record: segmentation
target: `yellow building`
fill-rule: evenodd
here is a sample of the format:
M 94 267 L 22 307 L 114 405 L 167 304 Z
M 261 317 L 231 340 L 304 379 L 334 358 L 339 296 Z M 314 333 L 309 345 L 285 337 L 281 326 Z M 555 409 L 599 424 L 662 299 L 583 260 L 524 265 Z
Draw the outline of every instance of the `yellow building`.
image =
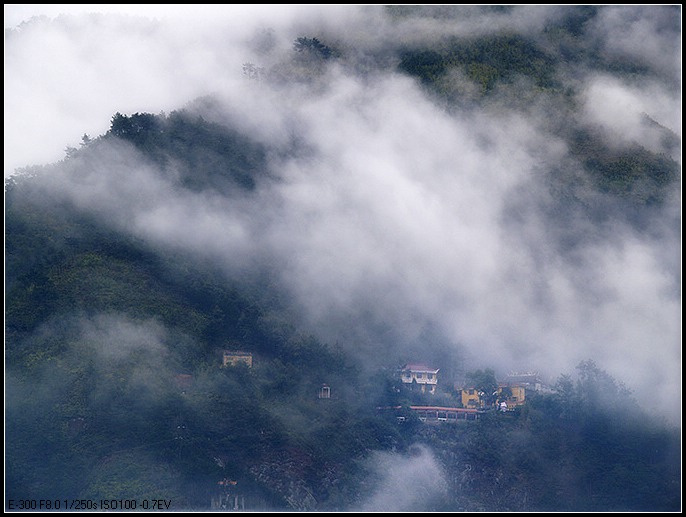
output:
M 501 400 L 501 399 L 508 403 L 508 407 L 510 404 L 517 405 L 521 405 L 525 402 L 526 394 L 526 390 L 524 386 L 519 385 L 515 385 L 501 384 L 498 388 L 498 399 Z M 511 391 L 511 395 L 505 398 L 501 397 L 504 388 L 509 388 Z
M 500 383 L 498 389 L 498 396 L 497 398 L 499 410 L 504 411 L 513 410 L 514 408 L 522 405 L 525 403 L 526 395 L 526 388 L 521 385 L 504 383 Z
M 500 403 L 505 403 L 507 408 L 511 408 L 524 404 L 526 395 L 526 391 L 524 386 L 504 383 L 500 383 L 497 390 L 496 400 Z M 484 408 L 483 393 L 480 398 L 479 391 L 475 388 L 465 387 L 460 390 L 462 406 L 466 408 Z M 503 390 L 509 388 L 511 395 L 506 391 L 506 396 L 503 396 Z
M 246 364 L 248 367 L 252 367 L 253 356 L 250 352 L 239 351 L 229 350 L 224 350 L 223 355 L 223 366 L 234 366 L 240 363 Z
M 463 408 L 478 408 L 482 407 L 482 403 L 479 394 L 478 390 L 475 388 L 461 388 L 461 400 Z

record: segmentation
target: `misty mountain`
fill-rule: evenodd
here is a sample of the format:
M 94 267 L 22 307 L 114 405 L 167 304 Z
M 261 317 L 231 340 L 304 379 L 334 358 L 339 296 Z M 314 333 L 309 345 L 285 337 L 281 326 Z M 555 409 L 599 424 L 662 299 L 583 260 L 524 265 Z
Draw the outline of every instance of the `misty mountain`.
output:
M 44 128 L 11 134 L 10 162 L 45 163 L 17 168 L 5 178 L 6 509 L 22 500 L 170 500 L 174 510 L 211 510 L 227 504 L 248 510 L 313 511 L 679 511 L 680 497 L 680 242 L 681 236 L 680 9 L 674 6 L 346 6 L 277 18 L 175 22 L 109 15 L 38 17 L 6 31 L 6 72 L 16 72 L 6 88 L 7 120 L 34 124 L 16 92 L 45 101 Z M 548 381 L 546 391 L 527 391 L 526 403 L 507 413 L 484 409 L 474 421 L 424 422 L 410 406 L 463 407 L 459 389 L 485 371 L 502 380 L 509 371 L 539 370 Z M 83 81 L 65 113 L 36 85 L 28 55 L 59 59 L 67 70 L 82 70 Z M 399 366 L 420 360 L 439 370 L 437 394 L 418 392 L 400 381 Z M 55 130 L 51 119 L 83 122 L 78 143 Z M 54 139 L 65 149 L 60 159 L 43 159 Z M 61 78 L 45 68 L 58 92 Z

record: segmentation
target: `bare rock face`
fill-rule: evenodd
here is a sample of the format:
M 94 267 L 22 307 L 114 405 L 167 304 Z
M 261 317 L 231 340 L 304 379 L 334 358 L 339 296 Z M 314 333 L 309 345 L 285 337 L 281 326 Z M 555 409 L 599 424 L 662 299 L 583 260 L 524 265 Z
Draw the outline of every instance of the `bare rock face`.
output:
M 273 456 L 263 458 L 262 462 L 252 467 L 250 471 L 257 481 L 261 482 L 283 498 L 292 509 L 300 511 L 311 511 L 317 507 L 317 501 L 313 493 L 313 489 L 305 480 L 306 474 L 313 461 L 310 455 L 299 449 L 290 448 L 276 452 Z

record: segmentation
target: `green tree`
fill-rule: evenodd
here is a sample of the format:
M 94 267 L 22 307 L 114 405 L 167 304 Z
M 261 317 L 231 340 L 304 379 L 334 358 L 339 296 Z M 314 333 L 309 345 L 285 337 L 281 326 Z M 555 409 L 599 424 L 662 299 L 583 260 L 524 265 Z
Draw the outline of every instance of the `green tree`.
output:
M 488 406 L 492 405 L 496 401 L 498 384 L 496 380 L 494 370 L 487 368 L 488 369 L 481 370 L 481 369 L 469 372 L 466 374 L 467 382 L 478 391 L 481 401 Z
M 294 43 L 293 48 L 296 52 L 319 56 L 324 59 L 332 57 L 333 53 L 332 49 L 322 43 L 316 38 L 298 37 Z
M 637 406 L 632 397 L 630 390 L 621 382 L 617 381 L 605 371 L 601 369 L 591 360 L 586 360 L 579 363 L 577 367 L 579 374 L 576 391 L 580 403 L 586 411 L 592 412 L 599 411 L 615 411 Z
M 498 397 L 498 401 L 502 401 L 510 399 L 513 395 L 512 389 L 508 386 L 506 386 L 502 388 L 500 393 Z

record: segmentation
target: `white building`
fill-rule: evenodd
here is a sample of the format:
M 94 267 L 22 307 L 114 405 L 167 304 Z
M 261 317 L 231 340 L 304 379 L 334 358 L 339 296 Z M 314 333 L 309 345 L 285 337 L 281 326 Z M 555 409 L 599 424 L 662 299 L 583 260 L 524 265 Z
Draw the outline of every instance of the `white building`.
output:
M 528 391 L 533 391 L 543 393 L 552 393 L 553 391 L 541 378 L 537 372 L 526 372 L 522 373 L 512 372 L 504 379 L 504 383 L 511 386 L 516 385 L 524 387 Z
M 408 363 L 401 368 L 401 380 L 404 384 L 409 385 L 414 389 L 419 389 L 423 393 L 428 392 L 432 394 L 435 393 L 437 382 L 437 376 L 439 369 L 432 368 L 420 363 Z
M 323 384 L 319 390 L 318 397 L 320 399 L 330 399 L 331 397 L 331 389 L 329 385 L 325 384 Z

